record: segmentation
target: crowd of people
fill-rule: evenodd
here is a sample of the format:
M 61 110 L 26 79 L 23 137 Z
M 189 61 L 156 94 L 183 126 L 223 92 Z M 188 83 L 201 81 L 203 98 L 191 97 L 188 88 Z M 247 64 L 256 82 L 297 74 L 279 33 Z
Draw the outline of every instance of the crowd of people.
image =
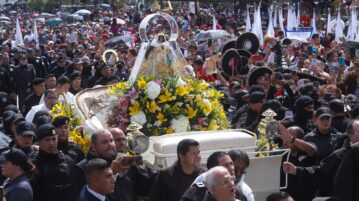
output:
M 79 145 L 69 140 L 70 120 L 67 116 L 52 117 L 49 113 L 57 102 L 75 103 L 74 96 L 85 89 L 100 85 L 105 86 L 127 80 L 134 66 L 141 42 L 137 32 L 140 21 L 147 13 L 126 5 L 120 12 L 104 9 L 96 10 L 80 23 L 64 23 L 54 26 L 38 25 L 38 39 L 34 36 L 32 24 L 35 17 L 19 20 L 25 43 L 22 47 L 15 47 L 15 17 L 12 25 L 0 24 L 0 109 L 2 126 L 0 131 L 1 179 L 7 201 L 36 201 L 55 200 L 83 201 L 94 200 L 129 201 L 139 200 L 162 201 L 188 201 L 213 200 L 222 201 L 243 200 L 254 201 L 255 197 L 250 187 L 245 183 L 244 176 L 250 163 L 247 153 L 241 150 L 232 150 L 228 153 L 217 151 L 210 155 L 204 168 L 200 167 L 200 144 L 194 140 L 187 139 L 180 142 L 177 147 L 178 160 L 173 166 L 160 170 L 130 159 L 126 154 L 126 135 L 120 128 L 100 129 L 91 134 L 91 149 L 85 154 Z M 289 174 L 288 187 L 281 192 L 268 195 L 267 201 L 296 201 L 324 200 L 359 201 L 359 105 L 359 62 L 358 45 L 350 46 L 344 37 L 336 41 L 333 33 L 327 33 L 320 28 L 305 42 L 288 39 L 280 28 L 275 26 L 275 36 L 265 35 L 264 44 L 257 52 L 248 57 L 248 62 L 241 67 L 248 73 L 233 75 L 226 74 L 224 69 L 229 67 L 221 59 L 223 55 L 213 40 L 195 41 L 196 34 L 213 26 L 213 17 L 208 13 L 200 10 L 198 14 L 190 13 L 188 7 L 182 6 L 179 11 L 168 11 L 176 20 L 179 27 L 178 45 L 182 51 L 188 64 L 192 66 L 196 79 L 205 80 L 224 93 L 222 103 L 233 128 L 243 128 L 262 136 L 259 126 L 266 110 L 271 108 L 276 114 L 275 119 L 281 123 L 278 128 L 280 135 L 276 141 L 279 147 L 291 149 L 289 161 L 283 163 L 281 179 L 284 183 L 284 174 Z M 238 22 L 233 12 L 222 8 L 215 10 L 216 27 L 228 31 L 232 40 L 244 32 L 243 22 Z M 114 65 L 110 65 L 101 59 L 108 40 L 120 35 L 128 35 L 134 38 L 134 45 L 121 44 L 110 47 L 116 51 L 119 61 Z M 126 24 L 118 25 L 117 18 L 125 18 Z M 26 10 L 17 10 L 20 17 Z M 32 12 L 29 16 L 37 16 L 38 12 Z M 334 197 L 325 199 L 316 197 Z

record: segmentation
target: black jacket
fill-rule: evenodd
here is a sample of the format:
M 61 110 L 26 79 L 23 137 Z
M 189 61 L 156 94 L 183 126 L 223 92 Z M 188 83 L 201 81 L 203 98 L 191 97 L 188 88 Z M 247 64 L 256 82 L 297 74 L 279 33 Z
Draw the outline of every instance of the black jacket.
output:
M 73 170 L 74 164 L 73 160 L 69 157 L 60 152 L 60 150 L 58 154 L 48 154 L 40 150 L 38 155 L 33 162 L 36 167 L 36 171 L 32 178 L 30 182 L 33 189 L 34 195 L 34 201 L 62 201 L 70 199 L 70 182 L 71 174 Z

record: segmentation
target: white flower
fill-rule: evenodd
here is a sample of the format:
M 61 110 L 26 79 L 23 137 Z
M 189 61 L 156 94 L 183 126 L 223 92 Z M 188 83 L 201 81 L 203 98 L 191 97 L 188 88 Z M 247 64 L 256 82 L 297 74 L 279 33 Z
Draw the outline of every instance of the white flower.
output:
M 136 123 L 134 122 L 141 124 L 139 125 L 143 125 L 147 122 L 145 113 L 142 111 L 141 110 L 138 114 L 131 116 L 130 120 L 131 122 L 132 123 Z
M 181 115 L 176 119 L 172 119 L 171 122 L 171 126 L 174 130 L 177 133 L 184 132 L 188 131 L 189 125 L 190 127 L 190 123 L 188 119 L 188 118 L 184 117 L 186 116 Z
M 158 127 L 160 127 L 161 123 L 160 121 L 155 121 L 154 125 Z
M 149 98 L 153 100 L 157 98 L 160 95 L 161 89 L 160 85 L 153 81 L 151 81 L 147 83 L 147 94 Z
M 176 82 L 176 87 L 181 86 L 186 86 L 184 85 L 188 84 L 179 77 Z

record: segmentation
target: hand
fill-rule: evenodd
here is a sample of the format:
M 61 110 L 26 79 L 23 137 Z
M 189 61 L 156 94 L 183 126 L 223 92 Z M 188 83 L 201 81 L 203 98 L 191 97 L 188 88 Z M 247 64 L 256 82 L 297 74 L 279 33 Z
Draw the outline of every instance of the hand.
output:
M 283 169 L 284 173 L 294 175 L 296 175 L 297 168 L 292 163 L 288 162 L 284 162 L 283 165 Z
M 128 166 L 124 165 L 124 160 L 126 160 L 127 156 L 124 155 L 112 161 L 111 166 L 111 168 L 114 174 L 116 174 L 120 172 L 122 172 L 130 168 L 130 166 Z
M 282 124 L 279 124 L 278 127 L 281 137 L 283 141 L 283 143 L 284 145 L 289 144 L 290 144 L 290 143 L 292 139 L 292 137 L 287 130 Z

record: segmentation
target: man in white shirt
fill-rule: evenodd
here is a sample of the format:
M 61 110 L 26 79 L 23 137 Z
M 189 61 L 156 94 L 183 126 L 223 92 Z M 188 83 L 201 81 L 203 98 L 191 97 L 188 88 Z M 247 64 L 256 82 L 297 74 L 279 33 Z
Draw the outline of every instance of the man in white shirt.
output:
M 57 92 L 53 89 L 49 89 L 44 93 L 43 98 L 44 96 L 43 102 L 38 105 L 32 107 L 30 111 L 27 114 L 25 118 L 27 122 L 32 122 L 35 115 L 38 111 L 50 111 L 54 105 L 58 102 L 58 96 Z
M 67 103 L 73 105 L 75 100 L 74 97 L 75 97 L 73 94 L 69 92 L 70 86 L 70 79 L 66 76 L 62 76 L 58 78 L 55 89 L 58 95 L 58 101 L 63 103 Z M 40 100 L 40 104 L 43 103 L 44 103 L 44 96 L 42 96 Z
M 77 201 L 107 201 L 106 195 L 110 194 L 114 191 L 115 183 L 115 178 L 111 169 L 110 164 L 105 160 L 100 158 L 96 158 L 90 160 L 85 167 L 85 175 L 87 183 L 82 189 L 78 198 Z

